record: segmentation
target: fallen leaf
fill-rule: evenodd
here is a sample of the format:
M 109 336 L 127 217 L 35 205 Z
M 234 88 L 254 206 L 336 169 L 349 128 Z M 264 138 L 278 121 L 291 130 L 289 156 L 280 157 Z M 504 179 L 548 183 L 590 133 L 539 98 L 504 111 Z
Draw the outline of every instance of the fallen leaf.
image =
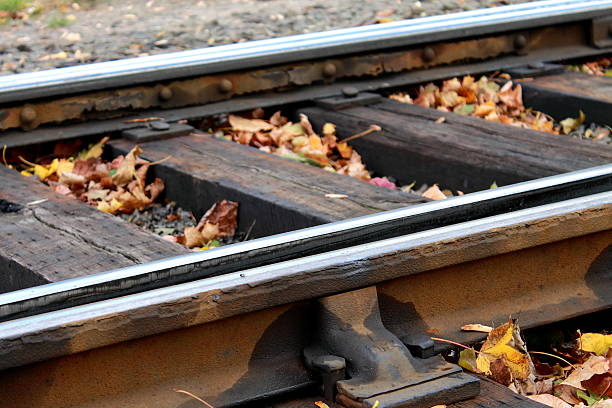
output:
M 385 177 L 374 177 L 368 182 L 371 184 L 395 190 L 397 187 L 394 183 L 390 181 Z
M 545 405 L 555 408 L 572 408 L 572 406 L 561 399 L 553 395 L 549 394 L 540 394 L 536 395 L 528 395 L 527 397 L 534 401 L 538 402 Z
M 230 124 L 234 130 L 238 131 L 255 132 L 268 130 L 272 130 L 274 127 L 273 125 L 263 120 L 259 119 L 249 119 L 234 115 L 229 115 L 228 118 Z
M 136 170 L 135 168 L 136 164 L 137 156 L 142 153 L 142 150 L 137 144 L 126 156 L 121 162 L 116 172 L 112 177 L 112 180 L 115 185 L 126 185 L 133 180 L 136 176 Z
M 94 144 L 91 148 L 87 150 L 82 152 L 79 156 L 80 159 L 86 160 L 92 158 L 98 158 L 102 155 L 104 146 L 105 144 L 109 139 L 109 137 L 105 137 L 98 142 L 99 143 Z
M 321 401 L 318 401 L 314 402 L 315 405 L 320 408 L 329 408 L 329 406 L 325 403 Z
M 569 385 L 578 389 L 585 390 L 581 382 L 588 380 L 596 374 L 606 374 L 610 368 L 610 362 L 606 357 L 600 356 L 591 356 L 589 359 L 575 369 L 561 384 Z
M 208 223 L 213 224 L 218 226 L 218 234 L 215 238 L 225 236 L 233 236 L 237 230 L 238 203 L 226 200 L 222 200 L 214 204 L 204 215 L 198 224 L 198 228 L 202 229 Z
M 506 323 L 494 329 L 490 332 L 477 357 L 476 363 L 478 369 L 487 375 L 493 375 L 491 364 L 500 357 L 502 359 L 509 370 L 513 383 L 519 392 L 525 395 L 533 392 L 535 388 L 535 369 L 524 343 L 520 335 L 520 329 L 516 321 L 512 319 Z
M 463 349 L 460 353 L 458 364 L 460 366 L 471 372 L 480 373 L 481 371 L 477 369 L 476 362 L 476 354 L 474 350 L 470 349 Z
M 464 331 L 472 331 L 488 333 L 492 331 L 493 329 L 492 327 L 480 324 L 467 324 L 461 326 L 460 329 Z
M 578 343 L 579 342 L 580 349 L 589 352 L 602 356 L 608 353 L 608 351 L 612 346 L 612 334 L 608 334 L 606 335 L 598 333 L 585 333 L 580 336 Z
M 562 126 L 562 130 L 564 134 L 568 134 L 576 129 L 585 122 L 586 117 L 583 111 L 581 109 L 579 112 L 579 117 L 577 118 L 567 118 L 561 121 L 560 124 Z
M 422 195 L 424 197 L 429 198 L 433 200 L 442 200 L 448 198 L 442 192 L 439 188 L 437 184 L 434 184 L 434 185 L 428 188 Z

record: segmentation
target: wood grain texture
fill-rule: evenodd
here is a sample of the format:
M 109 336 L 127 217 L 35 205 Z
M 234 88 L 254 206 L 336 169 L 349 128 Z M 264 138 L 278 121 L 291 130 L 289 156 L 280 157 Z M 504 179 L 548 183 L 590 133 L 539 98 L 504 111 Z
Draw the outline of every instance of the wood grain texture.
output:
M 285 159 L 253 148 L 205 135 L 183 137 L 141 144 L 144 157 L 150 160 L 159 160 L 171 155 L 169 160 L 152 168 L 155 175 L 166 180 L 166 195 L 193 211 L 198 218 L 216 201 L 225 199 L 240 202 L 239 221 L 239 230 L 244 231 L 254 222 L 253 237 L 268 235 L 403 207 L 427 201 L 421 197 L 372 185 L 345 175 L 334 174 L 315 167 Z M 115 141 L 110 144 L 117 152 L 127 152 L 133 145 L 128 141 Z M 325 194 L 346 194 L 347 198 L 327 198 Z
M 179 245 L 164 240 L 135 226 L 87 205 L 73 198 L 60 196 L 34 178 L 27 178 L 12 170 L 0 165 L 0 200 L 18 207 L 18 211 L 0 212 L 0 268 L 3 278 L 0 282 L 0 292 L 4 292 L 96 273 L 190 252 Z M 48 200 L 35 206 L 26 204 L 43 199 Z
M 481 379 L 481 388 L 480 395 L 471 399 L 448 405 L 448 408 L 505 408 L 509 407 L 520 408 L 544 408 L 547 406 L 531 400 L 510 390 L 506 387 L 481 376 L 478 377 Z
M 430 184 L 437 183 L 444 187 L 470 192 L 489 188 L 494 180 L 499 186 L 591 167 L 612 162 L 612 147 L 505 125 L 484 120 L 388 100 L 368 106 L 332 111 L 315 108 L 303 109 L 315 126 L 320 126 L 325 122 L 336 123 L 340 138 L 365 130 L 372 124 L 380 125 L 383 130 L 350 142 L 360 153 L 370 169 L 380 174 L 395 177 L 402 185 L 413 182 Z M 443 123 L 435 123 L 441 117 L 445 118 Z

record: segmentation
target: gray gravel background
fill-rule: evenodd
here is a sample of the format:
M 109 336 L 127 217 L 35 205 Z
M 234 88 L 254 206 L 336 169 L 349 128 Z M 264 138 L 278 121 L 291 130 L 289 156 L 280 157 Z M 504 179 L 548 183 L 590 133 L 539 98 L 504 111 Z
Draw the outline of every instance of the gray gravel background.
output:
M 303 33 L 411 18 L 526 2 L 527 0 L 373 0 L 360 1 L 340 0 L 332 2 L 317 0 L 176 0 L 169 1 L 153 0 L 86 0 L 80 3 L 71 3 L 66 0 L 45 0 L 36 12 L 34 7 L 26 8 L 21 18 L 0 20 L 0 75 L 132 57 Z

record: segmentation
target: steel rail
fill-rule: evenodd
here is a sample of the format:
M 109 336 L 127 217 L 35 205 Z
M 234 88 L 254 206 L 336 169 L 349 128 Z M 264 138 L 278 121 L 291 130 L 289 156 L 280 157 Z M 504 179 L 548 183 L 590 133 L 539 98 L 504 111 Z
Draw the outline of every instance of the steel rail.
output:
M 16 291 L 0 295 L 0 321 L 50 311 L 144 291 L 212 276 L 220 275 L 311 255 L 382 240 L 520 210 L 612 190 L 612 164 L 521 183 L 453 198 L 375 214 L 258 239 L 212 250 L 174 257 L 97 274 Z
M 0 103 L 3 103 L 139 84 L 276 64 L 409 46 L 428 42 L 490 34 L 510 30 L 518 30 L 540 26 L 588 19 L 612 14 L 612 0 L 548 0 L 543 1 L 429 17 L 379 25 L 366 26 L 241 43 L 201 49 L 49 70 L 0 77 Z
M 536 244 L 541 245 L 586 234 L 596 233 L 610 228 L 610 206 L 612 202 L 612 190 L 588 196 L 562 201 L 373 242 L 195 281 L 31 316 L 0 323 L 0 370 L 50 358 L 185 327 L 198 325 L 293 302 L 307 300 L 373 285 L 451 265 L 489 257 L 500 253 L 500 249 L 489 240 L 514 238 L 502 253 L 518 251 Z M 592 299 L 591 308 L 609 307 L 612 293 L 600 287 L 605 296 Z M 404 264 L 411 264 L 419 257 L 436 257 L 436 262 L 425 261 L 425 269 L 406 268 Z M 533 236 L 533 241 L 516 239 L 517 235 L 524 235 L 527 227 Z M 580 231 L 567 231 L 572 225 L 580 225 Z M 601 276 L 597 284 L 606 284 L 606 276 Z M 191 316 L 195 311 L 197 316 L 186 319 L 180 318 L 183 314 Z M 65 341 L 73 342 L 71 347 L 66 348 Z M 79 341 L 81 335 L 90 340 Z M 573 220 L 566 215 L 576 215 Z

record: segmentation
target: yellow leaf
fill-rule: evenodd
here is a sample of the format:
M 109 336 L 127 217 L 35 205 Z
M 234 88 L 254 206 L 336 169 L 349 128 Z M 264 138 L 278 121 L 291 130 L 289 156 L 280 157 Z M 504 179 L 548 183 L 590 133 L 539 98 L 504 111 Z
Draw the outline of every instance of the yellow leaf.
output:
M 25 176 L 30 177 L 33 175 L 32 173 L 26 170 L 22 170 L 20 173 Z
M 90 149 L 82 152 L 79 156 L 80 159 L 86 160 L 90 158 L 97 158 L 101 156 L 103 152 L 103 148 L 105 144 L 109 139 L 109 137 L 105 137 L 99 141 L 97 144 L 93 145 Z
M 567 118 L 561 121 L 560 124 L 562 125 L 564 134 L 568 134 L 576 129 L 581 125 L 583 124 L 586 118 L 584 113 L 581 110 L 579 113 L 579 117 L 577 118 Z
M 521 380 L 526 380 L 534 371 L 533 364 L 527 352 L 523 341 L 520 336 L 520 330 L 515 320 L 510 320 L 509 322 L 492 330 L 489 334 L 476 360 L 477 369 L 487 374 L 491 375 L 491 363 L 498 358 L 502 358 L 509 369 L 513 378 Z
M 47 166 L 39 165 L 35 165 L 34 170 L 34 174 L 39 177 L 40 180 L 44 180 L 48 178 L 50 176 L 54 174 L 58 167 L 58 159 L 54 159 L 51 164 Z
M 588 352 L 591 352 L 597 355 L 606 355 L 610 347 L 612 347 L 612 334 L 605 335 L 598 333 L 585 333 L 581 335 L 579 342 L 581 349 Z
M 325 403 L 321 401 L 317 401 L 314 403 L 317 407 L 322 408 L 329 408 L 329 406 Z
M 122 205 L 123 204 L 116 199 L 112 199 L 110 203 L 106 201 L 100 201 L 97 206 L 97 209 L 111 214 L 116 212 Z
M 73 171 L 74 167 L 74 162 L 71 161 L 67 159 L 60 159 L 57 166 L 56 172 L 60 177 L 63 172 L 67 172 L 70 173 Z
M 470 349 L 465 349 L 460 352 L 460 354 L 458 365 L 472 372 L 480 372 L 476 367 L 476 354 L 474 350 Z
M 338 143 L 336 147 L 341 155 L 344 159 L 348 159 L 351 157 L 352 153 L 352 147 L 348 146 L 348 144 L 344 142 L 340 143 Z
M 329 134 L 330 135 L 335 135 L 336 130 L 336 126 L 334 124 L 330 123 L 325 123 L 323 127 L 323 134 L 325 135 Z

